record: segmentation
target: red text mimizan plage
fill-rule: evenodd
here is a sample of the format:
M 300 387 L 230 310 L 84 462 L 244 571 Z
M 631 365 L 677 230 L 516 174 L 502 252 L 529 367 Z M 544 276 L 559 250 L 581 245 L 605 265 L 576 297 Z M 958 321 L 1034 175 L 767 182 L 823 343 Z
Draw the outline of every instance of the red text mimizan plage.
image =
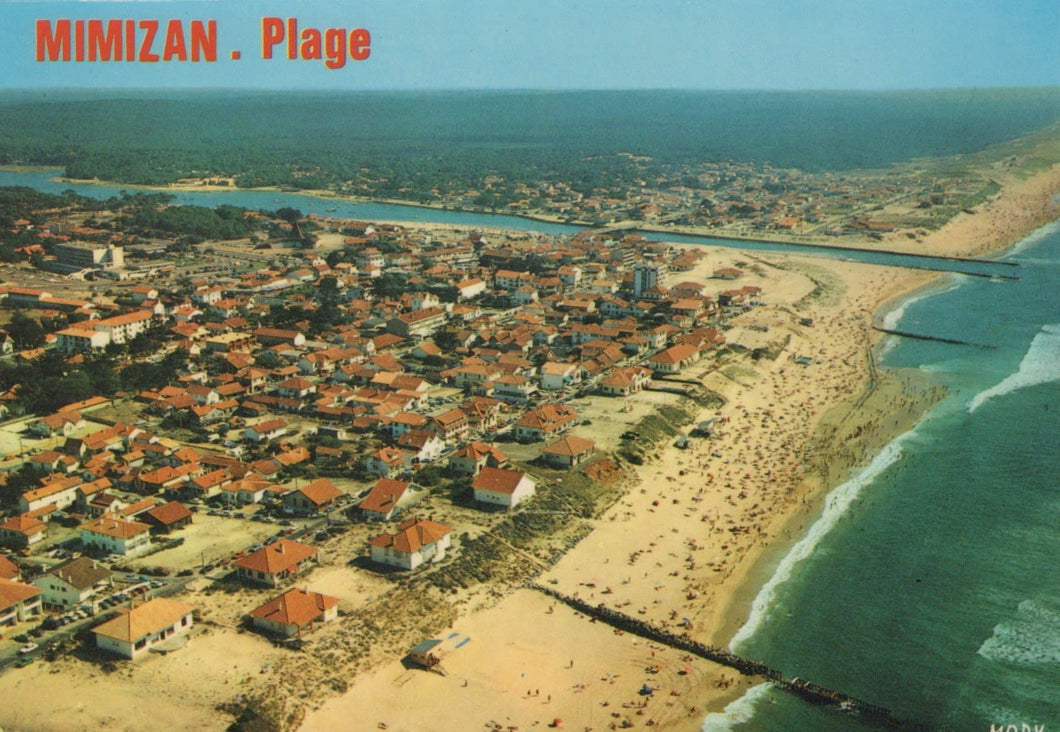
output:
M 216 62 L 218 58 L 218 28 L 216 20 L 148 19 L 37 19 L 35 31 L 36 60 L 40 62 Z M 363 61 L 370 56 L 370 33 L 364 28 L 300 28 L 296 18 L 262 17 L 261 22 L 261 59 L 274 59 L 274 48 L 280 47 L 278 56 L 290 60 L 321 61 L 326 68 L 334 70 L 344 67 L 348 60 Z M 239 50 L 231 50 L 230 56 L 233 60 L 241 58 Z

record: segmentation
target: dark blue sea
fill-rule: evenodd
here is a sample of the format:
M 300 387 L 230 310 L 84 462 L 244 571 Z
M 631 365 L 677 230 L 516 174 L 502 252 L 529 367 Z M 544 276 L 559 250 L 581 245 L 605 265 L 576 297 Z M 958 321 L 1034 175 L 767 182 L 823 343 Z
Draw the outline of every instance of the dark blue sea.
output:
M 733 650 L 782 670 L 891 709 L 896 715 L 942 730 L 988 730 L 1002 725 L 1060 727 L 1060 222 L 1054 222 L 1017 245 L 1005 258 L 1020 263 L 1018 283 L 946 275 L 937 290 L 914 297 L 886 317 L 904 329 L 991 345 L 991 350 L 896 338 L 882 345 L 884 365 L 930 371 L 950 392 L 916 427 L 890 444 L 864 469 L 829 495 L 819 520 L 777 565 L 756 599 L 748 622 L 731 641 Z M 815 707 L 763 685 L 705 720 L 703 730 L 855 730 L 875 728 L 856 717 Z

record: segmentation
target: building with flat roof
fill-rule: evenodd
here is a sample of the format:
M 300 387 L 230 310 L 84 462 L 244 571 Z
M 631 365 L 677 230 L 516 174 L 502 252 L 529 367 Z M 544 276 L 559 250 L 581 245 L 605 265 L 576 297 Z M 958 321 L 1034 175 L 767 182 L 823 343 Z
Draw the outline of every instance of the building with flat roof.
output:
M 87 242 L 69 242 L 55 245 L 54 250 L 59 265 L 73 271 L 91 268 L 120 269 L 124 267 L 124 251 L 122 247 L 118 246 L 91 243 Z

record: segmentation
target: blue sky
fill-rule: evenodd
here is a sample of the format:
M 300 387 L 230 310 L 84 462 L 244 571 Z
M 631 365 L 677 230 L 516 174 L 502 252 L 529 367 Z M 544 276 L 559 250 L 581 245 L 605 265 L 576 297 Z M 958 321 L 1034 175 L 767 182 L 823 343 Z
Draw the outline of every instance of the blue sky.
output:
M 1060 85 L 1060 1 L 1046 0 L 612 0 L 337 0 L 252 2 L 248 0 L 141 2 L 0 2 L 0 88 L 83 87 L 183 87 L 334 89 L 456 89 L 460 88 L 611 89 L 648 88 L 713 89 L 895 89 Z M 216 63 L 41 63 L 34 60 L 37 18 L 216 19 L 220 57 Z M 301 28 L 367 28 L 372 34 L 371 58 L 331 71 L 319 61 L 260 59 L 262 16 L 297 17 Z M 238 62 L 228 57 L 236 48 L 243 54 Z

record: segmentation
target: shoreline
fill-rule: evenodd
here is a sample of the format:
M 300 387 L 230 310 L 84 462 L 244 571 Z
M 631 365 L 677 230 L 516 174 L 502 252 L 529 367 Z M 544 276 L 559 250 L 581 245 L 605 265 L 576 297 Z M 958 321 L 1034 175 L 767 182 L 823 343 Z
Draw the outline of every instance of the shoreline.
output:
M 920 293 L 939 286 L 942 273 L 818 259 L 804 254 L 754 253 L 708 247 L 706 261 L 753 259 L 763 278 L 787 289 L 782 302 L 754 310 L 736 324 L 732 341 L 751 346 L 791 335 L 774 362 L 735 356 L 716 368 L 692 367 L 690 375 L 728 398 L 722 409 L 700 411 L 729 417 L 722 434 L 685 452 L 667 443 L 652 450 L 658 456 L 634 471 L 620 498 L 593 523 L 592 532 L 540 576 L 563 592 L 590 597 L 659 624 L 685 628 L 699 640 L 725 645 L 746 619 L 755 596 L 776 565 L 821 514 L 827 496 L 924 415 L 936 394 L 918 372 L 874 371 L 873 359 L 885 337 L 870 328 L 875 321 Z M 534 730 L 555 718 L 600 730 L 621 717 L 642 727 L 649 718 L 661 729 L 698 731 L 705 713 L 720 710 L 759 682 L 705 662 L 688 660 L 676 652 L 603 629 L 529 591 L 483 587 L 489 601 L 459 609 L 452 627 L 474 641 L 446 661 L 448 677 L 402 669 L 400 662 L 383 662 L 349 677 L 349 688 L 328 690 L 304 700 L 308 714 L 302 728 L 328 730 L 367 708 L 366 724 L 387 723 L 390 730 L 473 729 L 483 717 Z M 999 253 L 1027 235 L 1026 222 L 1056 220 L 1059 206 L 1022 187 L 976 220 L 980 234 Z M 243 638 L 247 652 L 238 658 L 241 676 L 260 678 L 255 640 Z M 188 713 L 217 725 L 228 720 L 188 692 Z M 933 243 L 941 248 L 969 245 L 960 226 Z M 286 656 L 261 683 L 270 684 L 296 663 Z M 201 642 L 226 649 L 230 633 L 220 631 Z M 823 466 L 805 457 L 823 449 L 834 452 Z M 805 368 L 795 364 L 795 356 L 811 352 L 818 362 Z M 457 726 L 445 728 L 441 708 L 458 716 Z M 645 683 L 658 690 L 648 701 L 638 693 Z M 994 217 L 1000 217 L 1006 235 L 995 238 Z M 1029 215 L 1006 217 L 1005 203 Z M 160 662 L 137 676 L 161 675 Z M 812 326 L 799 325 L 800 316 L 812 316 Z M 1052 185 L 1060 179 L 1054 166 L 1047 186 Z M 1028 197 L 1041 205 L 1024 211 Z
M 943 394 L 919 372 L 873 371 L 883 335 L 871 329 L 873 322 L 912 297 L 939 286 L 942 273 L 869 267 L 852 262 L 798 263 L 808 270 L 848 270 L 841 286 L 861 280 L 861 290 L 852 298 L 847 292 L 833 308 L 833 333 L 850 334 L 840 312 L 854 312 L 855 349 L 866 361 L 854 367 L 858 384 L 847 383 L 844 395 L 816 419 L 811 443 L 844 448 L 828 469 L 806 470 L 786 509 L 754 527 L 755 535 L 716 568 L 683 559 L 690 549 L 684 530 L 701 523 L 698 516 L 676 527 L 681 509 L 699 496 L 685 468 L 693 468 L 688 455 L 669 445 L 638 471 L 624 495 L 583 540 L 539 578 L 566 593 L 640 615 L 663 626 L 691 610 L 695 639 L 725 646 L 746 619 L 753 600 L 780 561 L 821 514 L 828 494 L 863 469 L 886 444 L 911 429 Z M 438 704 L 450 703 L 470 720 L 477 715 L 523 723 L 541 716 L 532 696 L 512 693 L 523 677 L 503 685 L 478 666 L 506 653 L 534 683 L 553 688 L 575 668 L 594 664 L 573 688 L 577 696 L 598 672 L 595 686 L 619 670 L 636 675 L 659 659 L 660 675 L 639 677 L 637 686 L 604 690 L 605 697 L 594 697 L 597 706 L 613 708 L 619 699 L 627 699 L 615 714 L 625 716 L 636 702 L 635 690 L 641 681 L 670 689 L 670 694 L 695 701 L 683 712 L 677 700 L 652 705 L 654 727 L 676 730 L 698 730 L 706 713 L 718 711 L 761 681 L 701 662 L 691 663 L 668 650 L 641 643 L 640 653 L 630 660 L 628 641 L 588 636 L 589 621 L 559 608 L 545 606 L 525 590 L 517 590 L 495 603 L 458 618 L 455 627 L 488 647 L 470 658 L 457 656 L 448 672 L 476 692 L 450 691 L 418 677 L 407 685 L 416 689 L 379 703 L 380 694 L 391 688 L 394 663 L 372 669 L 352 681 L 349 691 L 309 712 L 301 729 L 325 729 L 356 705 L 377 701 L 379 717 L 393 729 L 416 729 Z M 600 722 L 599 712 L 583 698 L 549 695 L 547 712 L 570 723 Z M 1039 198 L 1035 227 L 1013 226 L 989 250 L 996 254 L 1057 216 L 1051 197 Z M 652 587 L 622 583 L 629 566 L 642 566 L 643 556 L 658 558 Z M 776 390 L 763 396 L 760 381 L 738 386 L 722 411 L 753 399 L 776 397 Z M 539 634 L 566 641 L 560 654 L 574 656 L 567 665 L 557 664 L 555 648 L 525 636 Z M 800 255 L 769 254 L 762 261 L 796 263 Z M 666 498 L 675 509 L 661 520 Z M 846 431 L 857 432 L 861 440 L 851 444 Z M 669 578 L 684 575 L 676 588 L 669 587 Z M 623 512 L 636 519 L 624 527 Z M 1018 195 L 1012 205 L 1024 203 Z
M 826 497 L 848 480 L 854 478 L 884 446 L 912 429 L 944 395 L 922 392 L 923 408 L 904 413 L 892 429 L 874 436 L 880 445 L 866 450 L 846 467 L 847 476 L 822 481 L 810 498 L 812 507 L 804 513 L 792 513 L 778 520 L 780 533 L 787 537 L 763 548 L 752 560 L 732 589 L 724 613 L 725 622 L 709 638 L 708 642 L 727 647 L 744 620 L 735 620 L 734 615 L 745 619 L 752 603 L 779 564 L 802 537 L 791 528 L 798 524 L 797 530 L 808 528 L 821 517 Z M 1011 207 L 1025 204 L 1028 198 L 1038 206 L 1028 206 L 1029 215 L 1022 216 L 989 246 L 980 239 L 971 251 L 980 256 L 1001 257 L 1020 241 L 1040 229 L 1060 220 L 1060 205 L 1056 192 L 1060 192 L 1060 165 L 1028 179 L 1014 191 L 1005 188 L 988 203 L 1009 208 L 998 212 L 993 206 L 983 213 L 1012 221 Z M 880 298 L 873 311 L 872 322 L 882 321 L 890 313 L 912 300 L 930 296 L 932 292 L 943 288 L 944 273 L 936 273 L 919 284 L 915 284 L 895 294 Z M 946 246 L 945 237 L 957 238 L 966 234 L 970 217 L 964 214 L 965 220 L 949 223 L 931 236 L 931 244 Z M 869 357 L 877 367 L 885 335 L 875 331 Z M 720 712 L 732 698 L 717 697 L 709 707 L 709 711 Z M 913 372 L 926 388 L 936 387 L 924 373 Z M 885 378 L 903 378 L 898 370 L 888 369 L 881 372 Z M 854 410 L 854 402 L 849 401 L 837 408 Z M 989 231 L 997 233 L 996 221 Z
M 726 393 L 726 403 L 716 414 L 731 417 L 722 433 L 686 451 L 669 444 L 653 449 L 657 456 L 636 469 L 622 497 L 593 524 L 593 530 L 537 579 L 563 593 L 595 604 L 600 603 L 675 632 L 689 632 L 698 641 L 724 646 L 746 616 L 735 604 L 751 605 L 769 563 L 802 535 L 795 524 L 815 520 L 826 495 L 891 439 L 917 420 L 926 408 L 925 399 L 907 399 L 903 418 L 892 417 L 895 397 L 907 397 L 923 384 L 885 372 L 875 389 L 876 399 L 862 399 L 870 371 L 866 355 L 883 337 L 871 330 L 870 302 L 879 304 L 881 292 L 891 299 L 935 279 L 938 275 L 842 262 L 805 264 L 814 273 L 839 270 L 845 277 L 833 287 L 856 287 L 853 307 L 845 295 L 815 306 L 815 325 L 795 333 L 796 316 L 785 307 L 767 307 L 773 333 L 789 328 L 797 341 L 753 376 L 744 357 L 698 375 L 713 390 Z M 348 691 L 309 710 L 301 730 L 331 729 L 355 709 L 369 705 L 389 730 L 420 730 L 439 705 L 448 705 L 464 725 L 436 729 L 467 729 L 480 717 L 534 730 L 554 715 L 578 729 L 618 718 L 640 727 L 648 717 L 659 729 L 698 730 L 706 713 L 719 710 L 762 681 L 648 642 L 600 632 L 584 618 L 529 591 L 518 589 L 457 618 L 451 628 L 474 641 L 445 662 L 449 686 L 421 673 L 409 677 L 397 661 L 372 668 L 351 681 Z M 819 442 L 841 441 L 875 420 L 876 427 L 823 475 L 812 464 L 799 468 Z M 795 356 L 815 342 L 825 342 L 819 368 L 836 373 L 832 376 L 794 365 Z M 780 270 L 779 278 L 801 281 L 786 296 L 798 302 L 815 289 L 810 277 Z M 803 446 L 806 419 L 831 428 Z M 755 336 L 754 322 L 766 316 L 753 310 L 739 327 L 742 338 Z M 768 489 L 753 490 L 744 472 L 777 481 Z M 667 693 L 647 703 L 636 691 L 646 685 Z M 861 322 L 857 339 L 846 338 L 849 317 Z M 796 257 L 775 255 L 767 260 L 787 264 Z M 779 456 L 777 460 L 755 457 L 755 450 Z M 543 709 L 534 692 L 538 689 L 547 700 Z M 800 403 L 784 406 L 781 399 L 792 397 Z M 505 657 L 504 669 L 496 669 L 496 658 Z M 771 412 L 766 428 L 759 423 Z

